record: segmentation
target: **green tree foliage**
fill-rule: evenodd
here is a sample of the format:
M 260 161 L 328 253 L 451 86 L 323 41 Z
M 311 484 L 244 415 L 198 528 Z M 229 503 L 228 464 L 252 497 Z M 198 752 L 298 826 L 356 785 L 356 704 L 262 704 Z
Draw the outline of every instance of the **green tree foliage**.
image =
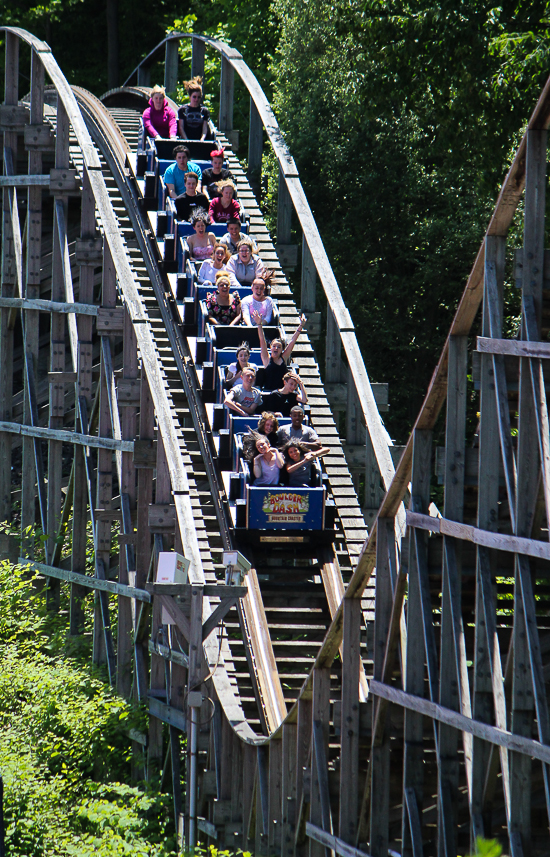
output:
M 475 854 L 471 857 L 500 857 L 503 849 L 501 844 L 496 840 L 487 840 L 477 836 L 476 843 L 476 849 Z
M 278 42 L 280 29 L 277 17 L 271 13 L 270 0 L 258 0 L 254 4 L 243 0 L 191 0 L 188 6 L 189 14 L 185 19 L 178 18 L 173 25 L 174 30 L 182 32 L 194 32 L 206 35 L 228 42 L 233 47 L 242 52 L 246 62 L 255 71 L 262 83 L 268 90 L 271 79 L 270 65 Z
M 44 591 L 25 569 L 2 562 L 0 566 L 0 768 L 4 781 L 6 848 L 11 857 L 87 857 L 93 855 L 143 855 L 147 857 L 167 857 L 175 852 L 170 797 L 142 787 L 124 785 L 130 776 L 130 743 L 126 734 L 129 727 L 142 726 L 141 715 L 115 694 L 89 665 L 67 657 L 60 628 L 63 618 L 53 617 L 46 611 Z M 63 586 L 63 607 L 67 606 L 68 590 Z
M 507 162 L 544 81 L 549 28 L 542 3 L 513 2 L 498 8 L 477 0 L 411 3 L 391 0 L 307 0 L 273 0 L 282 27 L 275 70 L 276 110 L 299 169 L 344 297 L 351 310 L 371 378 L 390 382 L 391 412 L 387 421 L 394 436 L 404 441 L 424 395 L 507 166 Z
M 83 86 L 99 96 L 108 89 L 106 21 L 107 0 L 52 0 L 39 5 L 32 0 L 20 0 L 16 4 L 0 0 L 0 19 L 3 25 L 21 26 L 48 43 L 63 72 L 71 84 Z M 163 38 L 168 27 L 173 21 L 178 12 L 177 0 L 152 0 L 146 3 L 135 3 L 130 0 L 118 0 L 117 5 L 120 81 L 121 83 L 145 55 Z M 21 81 L 21 93 L 25 84 Z

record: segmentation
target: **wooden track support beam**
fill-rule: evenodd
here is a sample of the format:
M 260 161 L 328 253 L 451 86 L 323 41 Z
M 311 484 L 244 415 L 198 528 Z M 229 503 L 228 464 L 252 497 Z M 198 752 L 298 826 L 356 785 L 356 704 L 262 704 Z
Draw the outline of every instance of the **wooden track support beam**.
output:
M 13 329 L 9 309 L 0 309 L 0 420 L 10 421 L 12 416 L 13 374 Z M 1 297 L 13 297 L 16 280 L 14 238 L 10 206 L 10 193 L 16 199 L 15 191 L 3 187 L 2 194 L 3 205 L 2 240 L 2 274 Z M 0 521 L 9 522 L 12 514 L 11 489 L 12 437 L 4 432 L 0 432 Z M 19 40 L 15 34 L 6 32 L 5 55 L 5 89 L 4 104 L 15 107 L 18 103 L 19 53 Z M 3 134 L 4 174 L 8 173 L 7 151 L 17 152 L 17 133 L 13 130 L 5 129 Z M 8 536 L 0 532 L 0 547 L 3 556 L 10 556 L 11 546 Z
M 496 726 L 506 729 L 506 708 L 502 678 L 502 669 L 499 640 L 496 628 L 496 612 L 492 590 L 496 557 L 483 548 L 477 548 L 476 555 L 475 654 L 474 663 L 473 718 L 491 724 L 494 709 Z M 477 527 L 493 532 L 497 530 L 499 513 L 499 475 L 500 453 L 498 437 L 493 428 L 498 422 L 497 402 L 495 391 L 493 362 L 490 354 L 482 354 L 481 361 Z M 472 748 L 471 844 L 473 848 L 478 835 L 490 835 L 490 814 L 486 796 L 486 784 L 489 777 L 493 790 L 498 765 L 491 763 L 495 750 L 481 740 L 474 738 Z M 502 319 L 502 299 L 506 242 L 504 238 L 488 236 L 486 240 L 486 260 L 495 266 L 497 293 L 496 317 Z M 499 752 L 506 820 L 510 832 L 510 796 L 508 752 L 504 749 Z M 485 336 L 491 334 L 489 294 L 485 286 L 483 304 L 482 331 Z
M 74 473 L 73 493 L 72 550 L 71 567 L 74 572 L 84 567 L 87 549 L 88 495 L 86 488 L 86 459 L 87 451 L 75 448 L 73 464 Z M 87 413 L 91 413 L 92 403 L 92 348 L 93 320 L 91 316 L 81 315 L 77 321 L 78 347 L 77 365 L 78 379 L 78 398 L 76 410 L 76 427 L 83 431 L 80 407 L 81 403 Z M 81 235 L 84 239 L 95 236 L 95 207 L 87 172 L 84 172 L 81 202 Z M 74 584 L 71 588 L 70 619 L 70 632 L 74 635 L 82 633 L 84 626 L 83 598 L 86 591 Z M 79 298 L 82 303 L 93 305 L 94 270 L 88 265 L 81 265 L 79 272 Z
M 34 300 L 40 297 L 40 273 L 42 226 L 41 187 L 29 187 L 27 193 L 27 228 L 26 241 L 27 245 L 24 298 Z M 21 521 L 22 547 L 25 555 L 32 557 L 34 553 L 33 539 L 24 539 L 25 534 L 29 527 L 34 529 L 36 522 L 36 489 L 37 479 L 35 461 L 35 442 L 30 438 L 24 438 L 22 444 Z M 31 123 L 43 123 L 44 88 L 44 68 L 35 51 L 31 52 L 31 98 L 30 117 Z M 23 347 L 26 359 L 31 361 L 35 374 L 38 362 L 39 340 L 39 313 L 34 311 L 23 312 Z M 29 150 L 28 159 L 28 167 L 29 175 L 42 173 L 42 152 Z M 26 373 L 24 373 L 24 406 L 23 421 L 27 426 L 33 422 Z
M 402 857 L 417 857 L 417 842 L 416 817 L 422 811 L 424 778 L 423 772 L 424 762 L 423 731 L 422 716 L 406 710 L 404 724 L 403 814 L 402 821 Z M 424 658 L 418 656 L 424 649 L 420 572 L 413 532 L 409 538 L 409 576 L 407 618 L 407 644 L 404 686 L 407 693 L 424 696 Z M 432 432 L 416 430 L 414 438 L 411 501 L 414 507 L 427 509 L 429 501 L 432 441 Z
M 469 689 L 463 637 L 462 620 L 460 603 L 461 598 L 460 551 L 453 540 L 444 537 L 441 604 L 440 663 L 446 667 L 440 671 L 439 690 L 439 704 L 458 710 L 463 693 L 468 697 L 466 704 L 469 712 Z M 448 385 L 445 458 L 445 490 L 444 509 L 446 517 L 458 521 L 463 519 L 466 409 L 467 337 L 451 337 L 449 348 Z M 438 854 L 455 854 L 457 849 L 456 829 L 459 780 L 459 768 L 457 756 L 458 744 L 458 734 L 444 725 L 439 725 L 439 749 Z M 466 769 L 471 765 L 471 749 L 468 745 L 466 749 Z M 442 799 L 444 794 L 451 813 L 446 814 Z M 462 682 L 463 677 L 462 666 L 466 671 L 465 687 Z M 468 770 L 468 787 L 471 788 L 471 772 Z
M 537 332 L 539 340 L 542 309 L 542 282 L 544 262 L 544 232 L 547 132 L 538 130 L 527 130 L 524 238 L 524 256 L 530 263 L 524 266 L 522 299 L 532 298 L 535 304 Z M 515 534 L 526 539 L 531 536 L 540 473 L 538 461 L 532 450 L 537 447 L 536 422 L 532 392 L 529 358 L 520 358 L 520 373 L 518 412 L 517 479 Z M 525 575 L 529 573 L 526 558 L 517 555 L 515 566 L 513 644 L 513 673 L 511 727 L 513 732 L 528 737 L 531 733 L 535 701 L 532 673 L 524 668 L 530 660 L 529 617 L 529 601 L 525 601 Z M 530 757 L 510 753 L 511 806 L 511 830 L 520 836 L 524 856 L 529 857 L 531 850 L 531 810 L 532 764 Z M 542 766 L 548 801 L 548 769 Z M 522 338 L 527 338 L 525 317 L 522 323 Z

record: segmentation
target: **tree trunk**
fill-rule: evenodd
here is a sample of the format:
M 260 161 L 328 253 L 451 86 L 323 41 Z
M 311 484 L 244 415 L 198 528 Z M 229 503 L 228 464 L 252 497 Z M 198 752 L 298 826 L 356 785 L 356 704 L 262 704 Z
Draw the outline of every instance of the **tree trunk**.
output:
M 119 48 L 118 25 L 118 0 L 106 0 L 107 33 L 108 51 L 108 88 L 111 89 L 119 86 Z

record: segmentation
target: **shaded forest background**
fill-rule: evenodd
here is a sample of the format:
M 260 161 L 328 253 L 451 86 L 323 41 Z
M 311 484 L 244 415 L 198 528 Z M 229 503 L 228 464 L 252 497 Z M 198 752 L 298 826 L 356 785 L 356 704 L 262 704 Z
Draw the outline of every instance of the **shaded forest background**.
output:
M 390 382 L 391 410 L 386 421 L 394 438 L 404 442 L 423 397 L 507 168 L 549 70 L 550 20 L 545 2 L 518 0 L 497 6 L 478 0 L 444 0 L 437 4 L 424 0 L 258 0 L 253 4 L 237 0 L 191 0 L 185 8 L 173 0 L 136 4 L 126 0 L 52 0 L 39 7 L 28 1 L 12 6 L 2 0 L 2 21 L 26 27 L 49 43 L 68 80 L 99 94 L 121 82 L 169 29 L 207 33 L 225 39 L 242 52 L 272 100 L 298 167 L 344 297 L 351 311 L 371 379 Z M 246 142 L 248 104 L 244 96 L 236 102 L 235 124 Z M 215 108 L 215 62 L 207 66 L 211 105 Z

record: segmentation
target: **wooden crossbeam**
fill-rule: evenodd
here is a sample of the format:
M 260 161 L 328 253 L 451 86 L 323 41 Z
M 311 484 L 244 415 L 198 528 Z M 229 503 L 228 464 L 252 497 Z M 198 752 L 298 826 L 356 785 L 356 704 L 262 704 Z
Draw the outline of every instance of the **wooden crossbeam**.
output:
M 0 307 L 33 310 L 44 312 L 67 314 L 76 314 L 96 316 L 100 308 L 94 305 L 75 302 L 60 302 L 35 299 L 12 298 L 0 297 Z
M 245 597 L 248 591 L 247 586 L 234 586 L 221 584 L 205 584 L 203 587 L 203 593 L 205 597 L 218 597 L 222 599 L 231 597 L 240 598 Z M 192 584 L 178 583 L 147 583 L 145 588 L 151 593 L 159 595 L 178 596 L 190 596 L 192 589 Z
M 165 723 L 178 729 L 184 733 L 187 729 L 187 721 L 185 715 L 181 710 L 162 702 L 154 697 L 149 697 L 147 701 L 149 714 Z
M 439 518 L 408 511 L 406 519 L 408 526 L 420 529 L 438 533 L 471 542 L 478 545 L 514 553 L 522 554 L 550 561 L 550 544 L 542 541 L 510 535 L 496 533 L 480 529 L 470 525 L 462 524 L 443 518 Z
M 386 699 L 390 702 L 423 715 L 439 722 L 445 723 L 461 731 L 469 733 L 491 743 L 540 760 L 546 764 L 550 764 L 550 747 L 537 741 L 520 736 L 503 729 L 469 718 L 457 712 L 439 705 L 423 698 L 409 694 L 396 688 L 371 679 L 370 686 L 370 691 L 376 696 Z
M 150 603 L 151 597 L 149 593 L 144 590 L 139 589 L 114 582 L 88 576 L 85 572 L 80 573 L 58 568 L 42 563 L 23 558 L 18 559 L 19 564 L 26 566 L 47 577 L 74 583 L 89 589 L 120 595 L 138 600 L 146 603 Z
M 314 840 L 342 857 L 370 857 L 367 853 L 349 845 L 339 838 L 309 822 L 306 822 L 306 834 L 309 838 Z
M 478 336 L 477 339 L 477 351 L 481 353 L 494 354 L 498 354 L 510 356 L 542 358 L 550 358 L 550 343 L 540 342 L 532 342 L 521 340 L 496 339 Z
M 203 643 L 222 620 L 234 604 L 238 601 L 239 597 L 238 595 L 232 595 L 232 596 L 223 600 L 216 606 L 214 610 L 205 622 L 203 624 L 202 637 Z
M 13 188 L 24 187 L 50 187 L 50 174 L 36 174 L 30 175 L 24 174 L 22 175 L 18 175 L 0 176 L 0 188 L 5 187 Z
M 150 639 L 148 642 L 148 650 L 149 652 L 179 665 L 188 669 L 189 661 L 187 655 L 183 652 L 175 651 L 169 647 L 156 642 Z
M 172 597 L 160 595 L 158 597 L 162 606 L 177 626 L 187 641 L 190 642 L 191 638 L 191 628 L 189 619 L 178 606 Z
M 102 438 L 91 435 L 68 431 L 52 429 L 36 426 L 28 426 L 18 423 L 6 422 L 0 421 L 0 431 L 14 434 L 41 438 L 45 440 L 56 440 L 88 447 L 113 450 L 118 450 L 128 452 L 133 452 L 133 441 L 126 441 L 108 438 Z

